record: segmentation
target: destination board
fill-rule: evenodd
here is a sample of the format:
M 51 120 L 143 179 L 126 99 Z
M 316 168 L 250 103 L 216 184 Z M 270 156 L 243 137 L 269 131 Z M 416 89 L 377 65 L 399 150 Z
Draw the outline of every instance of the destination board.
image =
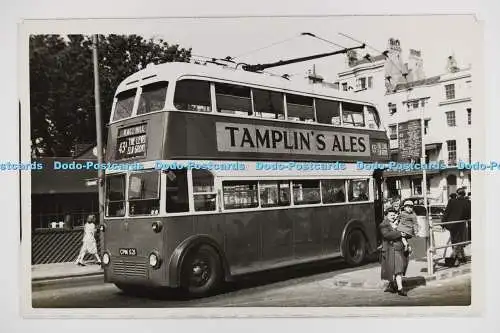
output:
M 142 157 L 146 156 L 147 142 L 146 124 L 141 124 L 135 126 L 119 129 L 118 134 L 117 145 L 116 158 L 117 160 L 134 158 L 138 157 Z

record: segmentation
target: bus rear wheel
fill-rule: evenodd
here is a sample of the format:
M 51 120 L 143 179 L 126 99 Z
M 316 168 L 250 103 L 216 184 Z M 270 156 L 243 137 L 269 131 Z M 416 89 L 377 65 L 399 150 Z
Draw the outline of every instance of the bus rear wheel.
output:
M 182 263 L 181 278 L 181 285 L 185 292 L 186 292 L 193 297 L 203 297 L 211 294 L 216 291 L 220 285 L 222 278 L 221 262 L 217 253 L 211 246 L 206 245 L 202 245 L 188 252 Z
M 357 266 L 361 265 L 364 261 L 367 253 L 366 248 L 366 240 L 363 233 L 359 229 L 354 229 L 349 232 L 346 238 L 344 252 L 344 256 L 345 260 L 349 265 L 353 266 Z

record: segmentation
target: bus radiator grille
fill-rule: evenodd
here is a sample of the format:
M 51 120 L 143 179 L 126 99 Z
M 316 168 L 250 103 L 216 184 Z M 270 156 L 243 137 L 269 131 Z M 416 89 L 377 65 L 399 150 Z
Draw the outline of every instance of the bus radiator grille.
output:
M 148 272 L 147 266 L 146 262 L 128 261 L 123 260 L 119 260 L 114 262 L 113 266 L 113 270 L 115 274 L 124 276 L 128 276 L 143 277 L 147 278 Z

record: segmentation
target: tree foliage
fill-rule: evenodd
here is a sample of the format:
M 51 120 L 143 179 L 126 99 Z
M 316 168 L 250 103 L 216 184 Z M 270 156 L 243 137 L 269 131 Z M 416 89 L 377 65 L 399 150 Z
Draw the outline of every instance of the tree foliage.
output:
M 96 143 L 93 64 L 92 53 L 92 41 L 90 36 L 76 35 L 61 36 L 57 35 L 32 35 L 29 40 L 31 134 L 32 156 L 70 156 L 76 143 Z M 145 39 L 137 35 L 100 35 L 98 42 L 98 57 L 101 105 L 104 140 L 106 136 L 106 125 L 109 118 L 115 91 L 119 83 L 128 76 L 152 63 L 156 64 L 175 61 L 186 62 L 190 60 L 191 49 L 180 48 L 178 44 L 172 45 L 162 40 Z

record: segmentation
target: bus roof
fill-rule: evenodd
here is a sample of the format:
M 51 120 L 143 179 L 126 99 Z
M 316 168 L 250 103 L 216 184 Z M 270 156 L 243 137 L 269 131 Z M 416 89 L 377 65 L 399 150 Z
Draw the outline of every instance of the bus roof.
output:
M 280 76 L 267 73 L 256 73 L 230 67 L 221 66 L 213 64 L 204 65 L 180 62 L 172 62 L 157 65 L 151 64 L 145 68 L 131 75 L 121 82 L 117 89 L 116 93 L 150 83 L 158 81 L 176 81 L 184 77 L 196 78 L 209 80 L 218 80 L 231 83 L 256 87 L 269 88 L 298 93 L 320 96 L 359 103 L 367 105 L 374 105 L 371 102 L 355 99 L 352 93 L 342 91 L 316 83 L 310 83 L 306 78 L 294 78 L 286 79 Z

